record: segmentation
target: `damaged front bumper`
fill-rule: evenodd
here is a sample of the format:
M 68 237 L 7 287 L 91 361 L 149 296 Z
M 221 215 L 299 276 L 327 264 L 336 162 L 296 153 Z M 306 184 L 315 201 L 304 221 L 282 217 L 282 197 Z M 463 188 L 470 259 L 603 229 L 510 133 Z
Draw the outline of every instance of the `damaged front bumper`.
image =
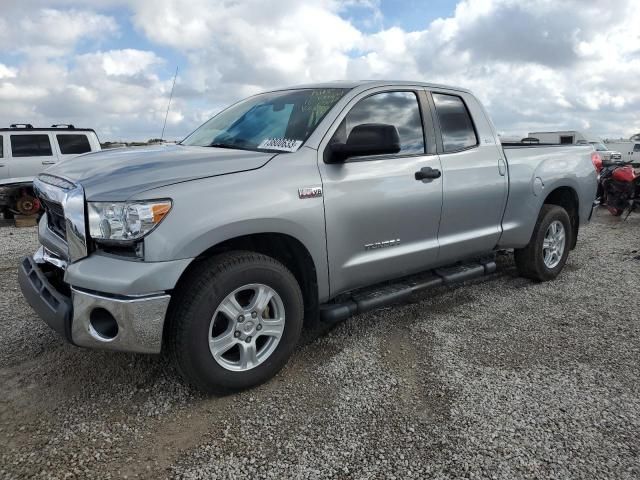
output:
M 54 274 L 56 268 L 66 269 L 66 265 L 56 265 L 56 260 L 63 263 L 42 246 L 34 256 L 24 258 L 20 264 L 18 274 L 20 287 L 29 304 L 48 325 L 72 344 L 84 347 L 143 353 L 157 353 L 161 351 L 164 322 L 171 296 L 163 292 L 149 295 L 129 296 L 103 293 L 72 287 L 56 278 Z

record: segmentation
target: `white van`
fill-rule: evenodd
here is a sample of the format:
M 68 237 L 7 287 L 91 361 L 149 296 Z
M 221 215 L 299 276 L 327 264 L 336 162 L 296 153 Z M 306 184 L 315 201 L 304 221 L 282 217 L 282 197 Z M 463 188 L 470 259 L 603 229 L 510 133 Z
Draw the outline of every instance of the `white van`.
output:
M 9 213 L 32 214 L 38 212 L 39 206 L 33 195 L 32 188 L 32 181 L 35 176 L 50 166 L 62 160 L 74 157 L 82 154 L 101 150 L 100 143 L 94 129 L 76 128 L 72 125 L 53 125 L 48 128 L 36 128 L 29 124 L 13 124 L 8 128 L 0 128 L 0 208 L 5 214 Z
M 622 140 L 616 141 L 607 141 L 606 144 L 607 148 L 621 152 L 621 161 L 627 161 L 636 163 L 640 163 L 640 141 Z

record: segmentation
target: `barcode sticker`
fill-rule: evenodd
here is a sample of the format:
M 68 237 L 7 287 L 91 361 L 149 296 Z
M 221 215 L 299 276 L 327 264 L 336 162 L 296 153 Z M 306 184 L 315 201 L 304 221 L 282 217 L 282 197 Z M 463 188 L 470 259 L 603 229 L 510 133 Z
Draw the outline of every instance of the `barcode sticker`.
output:
M 258 146 L 258 148 L 263 149 L 277 150 L 290 152 L 294 152 L 304 143 L 300 140 L 296 140 L 284 138 L 267 138 L 261 142 Z

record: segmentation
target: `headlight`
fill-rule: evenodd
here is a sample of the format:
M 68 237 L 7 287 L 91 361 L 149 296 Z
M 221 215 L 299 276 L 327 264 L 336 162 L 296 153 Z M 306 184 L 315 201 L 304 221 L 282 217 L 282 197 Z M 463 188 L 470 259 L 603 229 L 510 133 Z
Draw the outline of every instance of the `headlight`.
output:
M 134 241 L 143 237 L 152 231 L 164 218 L 170 211 L 172 204 L 170 199 L 162 199 L 164 200 L 125 202 L 88 202 L 88 215 L 90 236 L 95 240 L 116 241 Z

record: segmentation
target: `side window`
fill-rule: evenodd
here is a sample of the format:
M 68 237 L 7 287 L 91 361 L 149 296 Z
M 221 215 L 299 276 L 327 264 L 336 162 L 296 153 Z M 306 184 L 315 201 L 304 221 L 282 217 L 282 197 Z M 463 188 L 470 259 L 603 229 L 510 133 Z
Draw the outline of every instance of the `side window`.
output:
M 633 151 L 636 152 L 640 152 L 640 144 L 634 144 L 634 148 Z
M 3 151 L 3 136 L 0 135 L 0 158 L 4 158 Z
M 464 103 L 460 97 L 452 95 L 434 93 L 433 98 L 440 125 L 443 143 L 444 153 L 452 152 L 475 146 L 478 142 L 470 115 Z
M 60 149 L 61 154 L 65 155 L 68 154 L 81 154 L 91 151 L 91 147 L 88 139 L 86 135 L 74 134 L 58 134 L 56 136 Z
M 346 142 L 350 133 L 355 126 L 372 123 L 393 125 L 397 128 L 400 140 L 401 148 L 399 155 L 406 154 L 420 154 L 425 152 L 425 147 L 422 121 L 417 96 L 412 92 L 387 92 L 375 94 L 360 100 L 349 112 L 338 128 L 331 142 Z
M 12 154 L 13 158 L 20 157 L 49 156 L 53 156 L 48 134 L 36 134 L 34 135 L 11 135 L 10 138 Z

